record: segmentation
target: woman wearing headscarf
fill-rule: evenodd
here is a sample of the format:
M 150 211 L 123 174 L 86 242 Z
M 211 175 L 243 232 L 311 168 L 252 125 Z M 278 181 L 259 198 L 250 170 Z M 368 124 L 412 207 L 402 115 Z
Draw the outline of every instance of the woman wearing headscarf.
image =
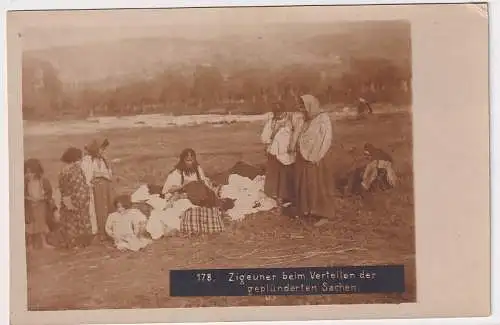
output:
M 60 221 L 65 244 L 66 248 L 84 247 L 90 244 L 91 236 L 91 226 L 89 218 L 89 204 L 90 200 L 89 193 L 89 189 L 85 177 L 81 168 L 82 150 L 72 147 L 66 150 L 62 155 L 61 160 L 65 165 L 59 175 L 59 187 L 61 195 L 60 214 Z
M 321 109 L 320 104 L 317 98 L 311 95 L 304 95 L 300 97 L 299 110 L 303 112 L 304 118 L 304 124 L 300 133 L 297 139 L 297 153 L 296 157 L 295 180 L 296 209 L 299 215 L 308 216 L 306 215 L 324 218 L 316 225 L 318 226 L 324 223 L 335 215 L 334 207 L 332 203 L 332 197 L 333 191 L 329 175 L 327 162 L 325 158 L 332 144 L 332 124 L 329 115 Z
M 83 159 L 81 164 L 90 190 L 90 200 L 89 211 L 92 228 L 92 233 L 97 236 L 97 240 L 104 241 L 107 237 L 105 227 L 107 216 L 113 211 L 113 201 L 111 189 L 112 170 L 110 164 L 104 156 L 105 151 L 109 145 L 109 141 L 106 139 L 99 142 L 95 139 L 85 147 L 87 153 Z

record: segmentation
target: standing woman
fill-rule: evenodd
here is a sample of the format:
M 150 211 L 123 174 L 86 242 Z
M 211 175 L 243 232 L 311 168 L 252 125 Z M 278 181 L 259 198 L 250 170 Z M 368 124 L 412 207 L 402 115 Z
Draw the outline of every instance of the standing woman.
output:
M 315 226 L 320 226 L 335 216 L 335 211 L 332 202 L 332 197 L 333 191 L 328 171 L 328 167 L 325 157 L 331 146 L 332 140 L 332 124 L 329 115 L 321 109 L 318 99 L 311 95 L 304 95 L 300 97 L 299 110 L 303 111 L 305 122 L 297 140 L 297 150 L 295 184 L 296 206 L 299 215 L 308 216 L 306 215 L 322 218 Z
M 293 129 L 291 115 L 286 112 L 284 104 L 279 102 L 274 105 L 271 117 L 265 125 L 261 135 L 261 140 L 266 146 L 267 161 L 266 170 L 266 175 L 264 187 L 264 191 L 266 195 L 276 200 L 280 208 L 285 206 L 293 201 L 294 188 L 293 175 L 294 174 L 293 165 L 295 162 L 295 155 L 287 150 L 291 140 Z
M 82 161 L 82 168 L 86 177 L 87 183 L 90 188 L 90 193 L 91 203 L 89 207 L 89 211 L 91 219 L 93 234 L 97 235 L 96 239 L 99 241 L 105 241 L 107 238 L 105 228 L 107 216 L 113 211 L 113 200 L 111 188 L 112 172 L 111 167 L 104 156 L 105 151 L 109 145 L 109 141 L 106 139 L 100 142 L 95 140 L 85 147 L 87 154 Z
M 59 175 L 59 187 L 61 195 L 60 214 L 63 237 L 66 248 L 84 247 L 89 245 L 91 240 L 91 227 L 89 217 L 89 189 L 85 177 L 81 168 L 82 150 L 70 146 L 62 155 L 61 160 L 65 165 Z

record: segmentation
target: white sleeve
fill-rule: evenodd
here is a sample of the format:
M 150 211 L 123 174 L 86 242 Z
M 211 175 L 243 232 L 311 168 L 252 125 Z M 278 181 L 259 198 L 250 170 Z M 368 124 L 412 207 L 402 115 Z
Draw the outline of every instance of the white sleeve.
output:
M 290 146 L 294 148 L 296 147 L 298 140 L 299 137 L 305 122 L 302 114 L 298 113 L 294 113 L 296 114 L 292 114 L 291 122 L 292 126 L 292 134 L 290 138 Z
M 177 170 L 172 171 L 167 177 L 162 190 L 162 194 L 167 194 L 170 189 L 175 186 L 182 186 L 181 182 L 182 180 L 180 172 L 176 169 Z
M 198 170 L 200 177 L 204 184 L 210 188 L 214 187 L 211 181 L 206 175 L 204 171 L 201 167 L 202 166 L 198 166 Z
M 310 142 L 309 149 L 303 152 L 303 155 L 305 159 L 311 162 L 318 162 L 325 157 L 331 146 L 332 142 L 332 125 L 331 121 L 327 115 L 323 115 L 317 117 L 313 123 L 319 123 L 318 132 L 315 136 L 315 141 Z
M 261 134 L 261 142 L 264 144 L 270 144 L 272 141 L 272 123 L 273 123 L 272 119 L 269 119 L 264 126 L 263 130 Z
M 128 212 L 131 214 L 131 222 L 135 228 L 136 227 L 140 224 L 143 223 L 147 222 L 147 218 L 140 210 L 136 209 L 132 209 L 132 210 Z
M 86 179 L 87 185 L 90 185 L 93 177 L 93 162 L 91 157 L 87 155 L 83 157 L 81 163 L 81 167 Z
M 116 216 L 116 211 L 115 213 L 111 213 L 108 217 L 106 221 L 105 228 L 105 232 L 111 237 L 113 237 L 114 233 L 113 232 L 113 228 L 114 220 Z
M 207 179 L 206 175 L 202 167 L 200 166 L 198 166 L 198 170 L 200 177 L 203 181 L 206 181 Z

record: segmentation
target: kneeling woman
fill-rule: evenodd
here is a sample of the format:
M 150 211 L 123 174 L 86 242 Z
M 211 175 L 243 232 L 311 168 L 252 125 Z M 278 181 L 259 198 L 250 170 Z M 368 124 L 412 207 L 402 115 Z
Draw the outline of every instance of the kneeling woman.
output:
M 168 232 L 180 229 L 181 217 L 184 212 L 191 208 L 204 204 L 207 200 L 212 202 L 216 200 L 215 187 L 207 177 L 196 159 L 196 152 L 192 149 L 188 148 L 183 150 L 175 167 L 169 174 L 163 187 L 162 194 L 165 195 L 166 203 L 164 209 L 154 209 L 148 222 L 147 229 L 153 239 L 158 239 Z M 188 194 L 201 198 L 193 201 Z M 190 193 L 186 193 L 188 186 Z

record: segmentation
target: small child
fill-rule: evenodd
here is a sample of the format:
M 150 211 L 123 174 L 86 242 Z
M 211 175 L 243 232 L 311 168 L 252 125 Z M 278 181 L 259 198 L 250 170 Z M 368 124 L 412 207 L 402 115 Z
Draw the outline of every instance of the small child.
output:
M 47 243 L 47 235 L 50 231 L 48 223 L 53 220 L 52 216 L 54 213 L 55 207 L 52 196 L 52 187 L 49 181 L 43 176 L 44 172 L 42 165 L 38 159 L 28 159 L 24 165 L 24 170 L 25 178 L 24 182 L 25 202 L 25 218 L 27 237 L 30 239 L 40 238 L 42 248 L 48 249 L 55 248 Z M 28 247 L 31 248 L 31 244 L 28 240 Z
M 110 214 L 107 219 L 105 229 L 107 234 L 113 239 L 116 246 L 119 250 L 125 250 L 138 251 L 141 249 L 146 247 L 152 241 L 147 237 L 146 228 L 147 218 L 140 210 L 132 208 L 132 204 L 130 196 L 126 195 L 121 195 L 114 199 L 114 206 L 117 211 Z

